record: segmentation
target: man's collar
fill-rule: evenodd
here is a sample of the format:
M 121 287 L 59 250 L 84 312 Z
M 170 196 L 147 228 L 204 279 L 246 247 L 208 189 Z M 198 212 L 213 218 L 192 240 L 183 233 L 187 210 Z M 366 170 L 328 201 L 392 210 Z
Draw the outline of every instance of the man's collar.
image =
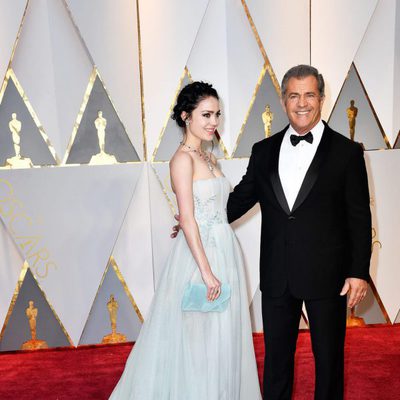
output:
M 325 126 L 321 118 L 316 125 L 310 130 L 313 134 L 314 137 L 317 136 L 321 137 L 324 130 Z M 299 136 L 301 136 L 295 130 L 290 123 L 289 127 L 286 132 L 286 135 L 290 135 L 293 134 Z

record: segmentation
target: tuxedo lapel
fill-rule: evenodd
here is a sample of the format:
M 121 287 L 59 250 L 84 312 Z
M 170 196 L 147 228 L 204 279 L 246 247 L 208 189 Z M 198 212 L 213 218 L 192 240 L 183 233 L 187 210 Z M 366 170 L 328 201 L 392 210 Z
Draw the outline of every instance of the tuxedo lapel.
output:
M 323 160 L 324 160 L 329 147 L 330 136 L 328 131 L 330 130 L 325 123 L 325 128 L 319 145 L 315 155 L 306 174 L 292 209 L 292 213 L 302 204 L 309 194 L 317 179 L 320 171 L 320 167 Z
M 272 185 L 273 190 L 278 201 L 285 213 L 288 215 L 290 214 L 290 210 L 283 189 L 279 175 L 279 159 L 280 149 L 282 142 L 286 129 L 285 130 L 276 135 L 280 135 L 279 139 L 275 141 L 271 150 L 271 164 L 270 177 Z

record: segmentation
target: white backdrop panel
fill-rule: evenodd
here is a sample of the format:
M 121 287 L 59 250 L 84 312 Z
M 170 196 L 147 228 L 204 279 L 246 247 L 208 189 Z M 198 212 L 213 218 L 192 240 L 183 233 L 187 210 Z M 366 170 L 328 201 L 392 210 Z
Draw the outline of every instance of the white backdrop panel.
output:
M 1 254 L 0 263 L 0 324 L 2 326 L 6 317 L 22 268 L 24 260 L 21 253 L 3 224 L 0 220 L 0 256 Z M 0 205 L 0 213 L 2 213 L 2 209 Z M 1 197 L 0 201 L 2 201 Z
M 150 209 L 149 194 L 148 169 L 145 163 L 142 169 L 141 175 L 136 187 L 132 200 L 130 204 L 113 251 L 113 255 L 131 293 L 135 300 L 140 311 L 144 318 L 146 317 L 154 291 L 154 282 L 151 238 Z
M 249 11 L 267 55 L 277 78 L 280 83 L 286 71 L 292 66 L 300 64 L 308 64 L 310 61 L 310 51 L 309 0 L 246 0 Z
M 228 70 L 227 61 L 228 57 L 227 48 L 226 13 L 225 0 L 220 1 L 216 0 L 210 0 L 210 1 L 193 45 L 187 64 L 188 69 L 193 79 L 212 83 L 218 92 L 220 97 L 220 105 L 223 112 L 218 129 L 224 142 L 229 142 L 230 128 L 230 116 L 229 101 Z
M 173 217 L 173 212 L 163 192 L 163 190 L 157 177 L 154 170 L 149 165 L 149 191 L 151 211 L 151 221 L 152 243 L 153 265 L 155 280 L 155 287 L 157 287 L 158 280 L 163 270 L 167 260 L 167 258 L 174 244 L 174 240 L 170 238 L 172 227 L 176 222 Z
M 240 0 L 230 1 L 211 0 L 198 34 L 188 61 L 188 68 L 194 80 L 206 80 L 213 84 L 220 94 L 223 118 L 219 131 L 229 154 L 233 151 L 237 136 L 244 121 L 260 73 L 263 65 L 263 59 Z
M 70 138 L 72 131 L 89 79 L 91 71 L 93 67 L 64 5 L 61 0 L 36 0 L 30 2 L 27 11 L 21 34 L 13 61 L 12 66 L 33 107 L 60 159 L 63 155 Z
M 8 195 L 12 211 L 1 217 L 30 265 L 33 272 L 74 343 L 78 341 L 119 231 L 142 166 L 125 164 L 109 166 L 29 169 L 0 172 L 0 179 L 6 180 L 8 184 L 3 183 L 1 189 L 3 197 Z
M 2 82 L 6 72 L 7 67 L 11 58 L 12 52 L 20 26 L 27 1 L 25 0 L 0 0 L 1 31 L 0 36 L 0 81 Z
M 317 67 L 324 77 L 326 85 L 326 98 L 323 111 L 323 117 L 325 120 L 329 116 L 354 57 L 376 6 L 378 0 L 354 0 L 350 2 L 346 0 L 319 0 L 311 2 L 311 64 Z
M 263 332 L 263 325 L 261 309 L 262 305 L 262 295 L 260 290 L 258 286 L 254 295 L 252 301 L 250 305 L 250 314 L 252 326 L 252 331 L 255 332 Z
M 400 55 L 395 50 L 397 40 L 397 46 L 400 41 L 400 34 L 399 30 L 400 22 L 400 18 L 396 22 L 396 0 L 381 0 L 378 4 L 367 30 L 355 57 L 355 64 L 372 103 L 383 127 L 392 145 L 396 139 L 397 133 L 400 127 L 400 116 L 399 109 L 394 107 L 393 101 L 395 91 L 400 97 L 400 88 L 395 88 L 394 81 L 395 83 L 395 58 L 399 59 Z M 397 82 L 399 82 L 400 76 L 397 76 Z
M 400 5 L 397 1 L 396 6 L 396 17 L 395 30 L 396 34 L 394 56 L 395 54 L 394 65 L 394 81 L 393 85 L 394 89 L 393 110 L 393 139 L 394 137 L 393 143 L 397 137 L 397 132 L 400 136 L 400 113 L 394 110 L 400 110 Z
M 373 226 L 376 231 L 376 237 L 372 240 L 379 240 L 382 245 L 382 249 L 374 248 L 371 266 L 371 276 L 391 320 L 393 322 L 400 308 L 400 293 L 399 288 L 400 276 L 399 261 L 400 257 L 399 244 L 400 211 L 399 207 L 400 201 L 400 188 L 398 171 L 400 171 L 400 150 L 388 150 L 386 151 L 371 151 L 365 153 L 366 161 L 369 175 L 370 195 L 373 200 L 371 209 L 373 218 Z
M 143 159 L 143 146 L 140 84 L 138 32 L 136 6 L 136 1 L 128 0 L 122 0 L 111 2 L 107 0 L 96 0 L 95 7 L 92 1 L 66 0 L 73 18 L 79 29 L 110 96 L 132 142 L 141 159 Z
M 169 163 L 165 162 L 161 162 L 157 163 L 153 163 L 152 166 L 154 169 L 158 178 L 163 189 L 163 194 L 169 203 L 173 213 L 178 213 L 178 208 L 176 198 L 171 186 L 170 179 L 169 167 Z
M 259 284 L 259 256 L 260 244 L 261 214 L 258 204 L 251 209 L 251 210 L 238 220 L 231 225 L 233 227 L 241 245 L 245 263 L 249 302 L 249 306 Z M 243 159 L 221 160 L 221 165 L 223 173 L 227 177 L 231 184 L 232 188 L 240 182 L 242 176 L 245 174 L 248 163 L 248 158 Z
M 143 65 L 143 78 L 147 144 L 149 156 L 153 153 L 158 138 L 165 121 L 169 116 L 169 109 L 174 96 L 179 79 L 184 69 L 200 24 L 209 0 L 188 1 L 184 0 L 171 0 L 161 2 L 157 0 L 146 0 L 139 2 Z
M 240 0 L 227 1 L 226 6 L 227 20 L 226 18 L 228 65 L 229 101 L 230 117 L 230 128 L 229 137 L 229 141 L 223 140 L 230 154 L 232 153 L 241 127 L 245 119 L 264 61 L 251 27 Z

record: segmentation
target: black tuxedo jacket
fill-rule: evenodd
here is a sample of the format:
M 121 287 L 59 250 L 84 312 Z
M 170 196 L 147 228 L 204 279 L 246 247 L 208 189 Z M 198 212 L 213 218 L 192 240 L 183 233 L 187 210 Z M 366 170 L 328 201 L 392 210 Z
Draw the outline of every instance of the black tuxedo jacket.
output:
M 260 203 L 262 216 L 260 263 L 260 287 L 264 294 L 274 297 L 281 296 L 288 286 L 290 293 L 298 298 L 307 299 L 330 297 L 339 293 L 347 276 L 369 280 L 369 264 L 371 252 L 371 220 L 367 176 L 362 147 L 334 131 L 325 122 L 325 128 L 319 145 L 313 160 L 307 172 L 293 207 L 289 210 L 279 176 L 278 169 L 280 147 L 287 128 L 273 136 L 254 145 L 246 173 L 229 197 L 227 208 L 229 222 L 236 220 L 252 207 L 256 202 Z

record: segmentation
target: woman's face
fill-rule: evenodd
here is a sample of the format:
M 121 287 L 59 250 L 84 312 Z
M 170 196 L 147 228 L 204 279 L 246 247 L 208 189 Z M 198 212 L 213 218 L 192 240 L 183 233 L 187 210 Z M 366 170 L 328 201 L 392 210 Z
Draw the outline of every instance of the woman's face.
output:
M 186 128 L 186 134 L 195 136 L 201 140 L 212 141 L 216 130 L 219 124 L 220 117 L 221 113 L 219 106 L 219 101 L 214 97 L 210 96 L 200 101 L 196 108 L 192 112 L 189 118 L 189 124 Z M 185 119 L 185 115 L 183 115 L 183 119 Z

